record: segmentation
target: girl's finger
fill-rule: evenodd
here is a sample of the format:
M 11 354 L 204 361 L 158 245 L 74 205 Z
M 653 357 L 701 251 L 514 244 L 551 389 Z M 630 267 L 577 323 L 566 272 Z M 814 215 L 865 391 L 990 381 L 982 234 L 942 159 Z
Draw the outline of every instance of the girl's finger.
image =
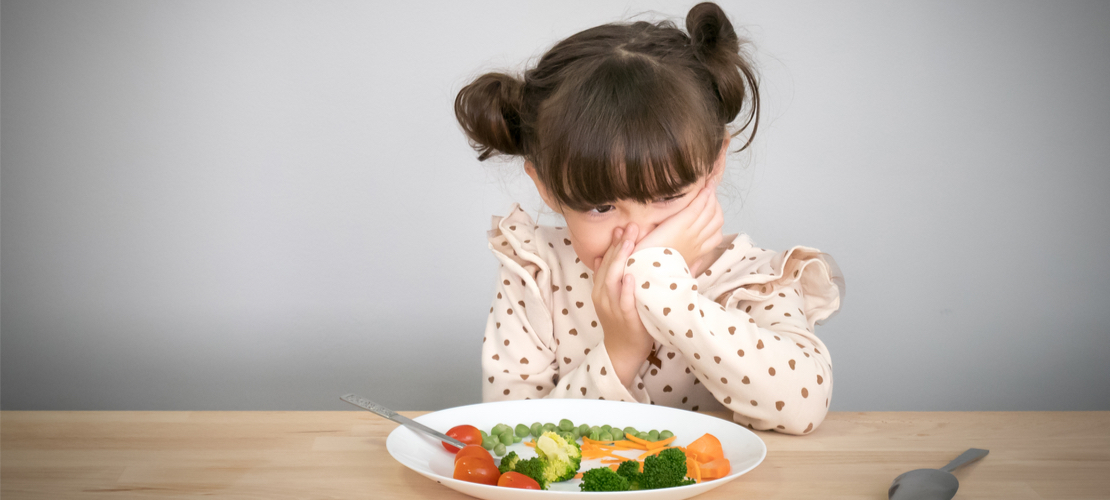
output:
M 626 232 L 624 235 L 624 240 L 632 242 L 630 243 L 636 244 L 639 238 L 639 227 L 634 223 L 630 223 L 627 228 Z
M 610 266 L 618 253 L 622 243 L 621 237 L 624 231 L 623 228 L 618 227 L 614 229 L 610 245 L 603 258 L 603 262 L 607 263 Z M 600 275 L 605 277 L 605 274 Z
M 614 230 L 614 237 L 610 246 L 606 252 L 602 257 L 595 258 L 596 266 L 594 277 L 594 287 L 592 295 L 595 305 L 601 303 L 611 295 L 609 291 L 614 285 L 610 278 L 611 271 L 615 267 L 623 268 L 623 266 L 613 266 L 614 259 L 622 240 L 616 237 L 618 230 Z
M 710 188 L 706 187 L 699 192 L 697 197 L 684 210 L 693 215 L 692 221 L 704 210 L 709 200 L 710 195 L 713 191 Z
M 619 304 L 625 320 L 630 322 L 634 319 L 639 321 L 635 308 L 634 279 L 631 274 L 625 274 L 623 280 Z
M 698 237 L 699 240 L 705 240 L 716 234 L 720 234 L 720 231 L 723 226 L 723 212 L 720 207 L 719 203 L 717 203 L 710 219 L 709 219 L 701 230 Z
M 611 306 L 616 304 L 619 297 L 620 280 L 625 268 L 626 248 L 629 244 L 628 240 L 621 239 L 616 241 L 610 252 L 606 258 L 609 262 L 604 275 L 597 276 L 598 279 L 604 280 L 607 298 L 610 302 Z
M 718 231 L 717 233 L 711 236 L 702 244 L 701 249 L 701 253 L 704 254 L 710 253 L 713 249 L 720 245 L 723 240 L 722 234 Z
M 716 212 L 719 205 L 716 200 L 715 191 L 711 191 L 711 193 L 707 198 L 706 202 L 698 214 L 696 220 L 691 224 L 691 228 L 695 229 L 699 231 L 707 225 Z

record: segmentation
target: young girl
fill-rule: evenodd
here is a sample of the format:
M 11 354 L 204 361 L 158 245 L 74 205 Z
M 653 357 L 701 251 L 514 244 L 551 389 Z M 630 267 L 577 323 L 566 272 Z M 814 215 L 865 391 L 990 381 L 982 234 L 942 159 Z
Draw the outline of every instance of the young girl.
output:
M 657 404 L 693 410 L 732 410 L 736 422 L 751 427 L 804 435 L 821 423 L 827 411 L 832 387 L 830 356 L 813 328 L 838 311 L 844 283 L 830 256 L 800 245 L 782 253 L 756 247 L 745 234 L 722 236 L 722 213 L 715 191 L 722 175 L 731 138 L 750 128 L 748 147 L 757 127 L 759 108 L 757 81 L 730 22 L 717 5 L 703 2 L 688 13 L 685 32 L 670 23 L 609 24 L 582 31 L 553 46 L 521 79 L 496 72 L 483 75 L 461 90 L 456 100 L 456 116 L 483 161 L 494 155 L 520 156 L 544 203 L 565 218 L 566 227 L 539 226 L 517 205 L 507 217 L 495 218 L 488 242 L 502 265 L 483 343 L 483 399 L 590 398 Z M 748 109 L 735 134 L 726 127 Z

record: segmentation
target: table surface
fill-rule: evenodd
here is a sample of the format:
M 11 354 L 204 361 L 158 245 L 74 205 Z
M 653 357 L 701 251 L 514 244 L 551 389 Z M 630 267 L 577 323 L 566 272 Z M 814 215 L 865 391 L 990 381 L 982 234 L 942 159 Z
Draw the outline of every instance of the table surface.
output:
M 0 411 L 0 496 L 7 498 L 180 498 L 206 496 L 267 499 L 296 498 L 470 498 L 429 480 L 394 461 L 384 448 L 387 435 L 398 425 L 366 412 L 29 412 Z M 754 470 L 696 499 L 778 498 L 883 499 L 892 479 L 906 470 L 941 467 L 969 447 L 990 449 L 990 456 L 955 472 L 961 484 L 957 499 L 1079 499 L 1110 498 L 1110 412 L 832 412 L 815 432 L 804 437 L 757 431 L 769 448 L 765 461 Z M 401 412 L 411 418 L 427 412 Z

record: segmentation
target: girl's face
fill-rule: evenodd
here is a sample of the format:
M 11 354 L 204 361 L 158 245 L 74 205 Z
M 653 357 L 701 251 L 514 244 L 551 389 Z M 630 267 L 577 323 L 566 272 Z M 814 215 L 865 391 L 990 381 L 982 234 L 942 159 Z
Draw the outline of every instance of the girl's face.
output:
M 613 243 L 614 228 L 627 228 L 629 224 L 635 223 L 639 229 L 637 243 L 665 220 L 690 205 L 701 189 L 709 183 L 717 184 L 723 172 L 727 140 L 711 174 L 684 188 L 677 194 L 645 204 L 632 200 L 619 200 L 582 212 L 562 207 L 553 199 L 539 179 L 533 166 L 526 161 L 525 169 L 532 178 L 546 204 L 564 217 L 571 236 L 572 246 L 580 260 L 592 271 L 596 272 L 599 260 Z

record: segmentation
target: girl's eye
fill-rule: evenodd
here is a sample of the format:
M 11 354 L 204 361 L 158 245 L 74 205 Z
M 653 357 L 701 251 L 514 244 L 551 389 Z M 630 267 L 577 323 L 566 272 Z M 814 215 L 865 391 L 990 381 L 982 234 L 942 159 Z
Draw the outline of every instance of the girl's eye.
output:
M 605 213 L 610 211 L 614 209 L 614 206 L 610 205 L 601 205 L 590 210 L 590 213 L 599 214 Z
M 687 194 L 685 193 L 680 193 L 682 194 L 678 194 L 662 198 L 656 201 L 660 203 L 665 203 L 673 201 L 681 198 L 685 196 Z

